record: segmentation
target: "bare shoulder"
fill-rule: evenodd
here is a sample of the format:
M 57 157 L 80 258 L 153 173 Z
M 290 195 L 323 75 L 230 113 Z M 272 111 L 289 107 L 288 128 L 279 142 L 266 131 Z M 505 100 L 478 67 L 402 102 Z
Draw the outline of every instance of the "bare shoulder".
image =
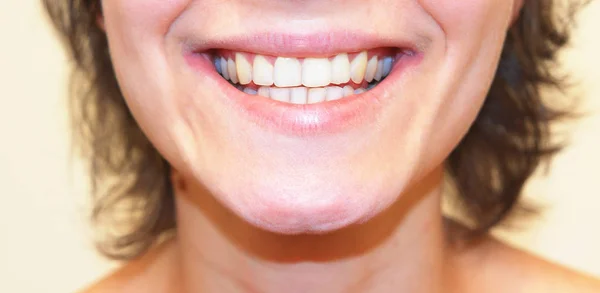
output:
M 465 272 L 461 277 L 464 283 L 474 284 L 469 286 L 473 292 L 488 292 L 492 293 L 509 292 L 530 292 L 559 293 L 567 292 L 576 293 L 600 293 L 600 280 L 583 274 L 546 260 L 529 253 L 510 246 L 498 240 L 489 237 L 484 239 L 470 252 L 461 254 L 460 261 Z
M 173 245 L 166 243 L 153 249 L 138 259 L 128 262 L 108 276 L 80 292 L 81 293 L 118 293 L 122 292 L 135 293 L 171 292 L 172 277 L 175 272 L 170 265 L 174 258 L 173 256 L 174 252 Z

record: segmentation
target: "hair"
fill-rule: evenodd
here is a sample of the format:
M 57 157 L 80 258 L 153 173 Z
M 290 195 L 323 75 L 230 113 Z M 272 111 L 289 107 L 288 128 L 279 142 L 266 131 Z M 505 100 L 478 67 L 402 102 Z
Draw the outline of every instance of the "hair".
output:
M 81 156 L 86 157 L 91 178 L 92 204 L 92 219 L 97 231 L 103 231 L 97 243 L 98 250 L 111 259 L 129 260 L 141 256 L 165 234 L 173 231 L 176 225 L 173 190 L 170 179 L 170 165 L 159 153 L 140 129 L 126 105 L 115 76 L 109 52 L 107 37 L 96 21 L 102 12 L 100 0 L 43 0 L 47 13 L 65 43 L 73 63 L 69 101 L 74 145 Z M 480 113 L 466 135 L 447 159 L 446 170 L 456 189 L 455 200 L 463 216 L 473 224 L 465 238 L 474 239 L 486 234 L 491 228 L 498 225 L 516 208 L 520 207 L 518 200 L 525 184 L 540 164 L 548 159 L 561 148 L 551 141 L 551 124 L 570 113 L 553 107 L 541 97 L 544 88 L 564 89 L 566 81 L 553 70 L 557 65 L 557 53 L 567 45 L 574 12 L 579 5 L 570 4 L 567 10 L 559 10 L 556 0 L 531 0 L 525 2 L 519 16 L 509 30 L 495 77 Z M 563 16 L 559 11 L 567 11 Z

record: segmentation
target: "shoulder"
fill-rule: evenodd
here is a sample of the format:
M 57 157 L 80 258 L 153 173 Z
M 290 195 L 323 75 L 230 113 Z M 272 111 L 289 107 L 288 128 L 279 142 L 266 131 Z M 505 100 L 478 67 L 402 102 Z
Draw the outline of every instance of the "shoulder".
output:
M 170 242 L 168 242 L 150 250 L 145 254 L 139 258 L 128 262 L 124 264 L 118 269 L 108 276 L 100 280 L 91 286 L 78 293 L 117 293 L 121 292 L 134 293 L 171 292 L 173 289 L 172 285 L 173 277 L 175 271 L 172 265 L 175 252 Z
M 513 247 L 493 238 L 489 237 L 480 241 L 474 248 L 464 250 L 465 252 L 458 253 L 458 262 L 463 268 L 461 276 L 462 284 L 469 284 L 470 292 L 488 292 L 492 293 L 509 292 L 531 292 L 560 293 L 564 292 L 581 293 L 595 293 L 600 292 L 600 280 L 591 277 L 543 259 L 524 251 Z

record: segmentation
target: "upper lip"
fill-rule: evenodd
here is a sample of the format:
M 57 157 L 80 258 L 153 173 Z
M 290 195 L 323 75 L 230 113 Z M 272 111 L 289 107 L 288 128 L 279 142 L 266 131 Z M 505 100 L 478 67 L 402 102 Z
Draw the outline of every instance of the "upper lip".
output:
M 417 36 L 412 38 L 407 36 L 406 39 L 399 39 L 381 38 L 376 35 L 360 32 L 343 31 L 328 31 L 305 33 L 284 33 L 265 31 L 248 34 L 241 34 L 209 39 L 199 39 L 195 37 L 188 38 L 183 43 L 186 52 L 199 53 L 214 49 L 222 49 L 247 52 L 264 55 L 301 58 L 310 57 L 329 57 L 341 53 L 358 52 L 374 48 L 393 47 L 416 52 L 422 52 L 427 46 L 428 42 L 426 38 Z

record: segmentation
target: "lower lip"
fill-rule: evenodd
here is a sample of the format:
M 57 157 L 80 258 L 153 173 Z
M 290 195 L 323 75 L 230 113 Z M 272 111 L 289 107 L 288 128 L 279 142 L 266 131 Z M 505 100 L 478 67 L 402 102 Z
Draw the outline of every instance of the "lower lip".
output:
M 231 99 L 232 103 L 248 120 L 262 128 L 289 136 L 310 136 L 343 132 L 358 126 L 374 123 L 380 113 L 395 95 L 386 94 L 386 88 L 394 84 L 410 69 L 419 64 L 422 59 L 422 54 L 404 55 L 396 62 L 390 74 L 385 79 L 372 89 L 364 93 L 343 98 L 338 100 L 312 104 L 299 105 L 281 102 L 257 95 L 249 95 L 237 89 L 215 71 L 213 64 L 208 56 L 204 54 L 186 52 L 185 57 L 188 64 L 204 78 L 212 79 L 218 87 L 227 97 Z

